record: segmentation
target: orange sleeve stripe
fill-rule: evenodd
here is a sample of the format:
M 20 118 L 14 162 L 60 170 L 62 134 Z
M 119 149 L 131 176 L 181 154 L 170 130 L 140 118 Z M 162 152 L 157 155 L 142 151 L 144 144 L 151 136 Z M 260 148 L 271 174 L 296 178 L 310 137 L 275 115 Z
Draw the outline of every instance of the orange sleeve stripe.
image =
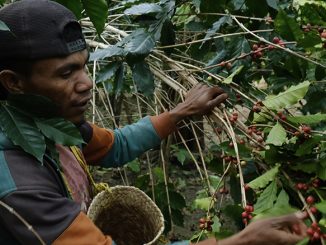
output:
M 86 162 L 91 165 L 98 165 L 100 160 L 105 156 L 112 146 L 114 142 L 114 134 L 113 132 L 97 126 L 93 124 L 90 124 L 93 129 L 93 134 L 91 139 L 87 146 L 82 149 L 83 153 L 85 157 Z
M 95 225 L 82 211 L 67 229 L 51 244 L 54 245 L 70 245 L 74 244 L 83 245 L 112 245 L 112 240 L 110 236 L 105 236 Z
M 167 137 L 168 135 L 177 130 L 177 128 L 176 126 L 171 119 L 170 116 L 169 112 L 165 112 L 156 116 L 151 116 L 150 118 L 154 128 L 161 139 L 163 139 Z

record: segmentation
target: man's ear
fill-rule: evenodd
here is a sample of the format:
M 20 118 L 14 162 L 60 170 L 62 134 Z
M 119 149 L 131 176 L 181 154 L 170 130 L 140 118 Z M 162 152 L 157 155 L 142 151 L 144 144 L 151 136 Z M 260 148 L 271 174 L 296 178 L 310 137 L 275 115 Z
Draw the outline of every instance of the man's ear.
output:
M 23 81 L 20 75 L 15 72 L 11 70 L 2 70 L 0 73 L 0 82 L 3 87 L 10 93 L 15 94 L 20 94 L 24 92 L 23 87 Z

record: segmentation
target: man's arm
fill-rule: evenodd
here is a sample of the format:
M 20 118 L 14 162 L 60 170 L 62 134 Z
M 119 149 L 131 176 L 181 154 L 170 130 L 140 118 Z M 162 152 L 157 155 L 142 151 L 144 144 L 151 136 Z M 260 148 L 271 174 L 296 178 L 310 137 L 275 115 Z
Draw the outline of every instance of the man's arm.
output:
M 134 124 L 128 125 L 121 129 L 117 129 L 113 131 L 98 128 L 94 125 L 89 126 L 88 132 L 92 131 L 92 137 L 90 137 L 89 143 L 83 150 L 86 160 L 90 164 L 100 164 L 106 167 L 113 167 L 120 166 L 125 163 L 132 160 L 136 157 L 148 150 L 159 145 L 161 140 L 177 129 L 176 124 L 180 121 L 189 116 L 196 115 L 203 115 L 208 113 L 216 106 L 223 102 L 227 97 L 223 90 L 217 87 L 209 87 L 203 84 L 198 84 L 188 92 L 184 102 L 178 104 L 175 108 L 168 112 L 165 112 L 157 116 L 147 117 L 142 119 Z

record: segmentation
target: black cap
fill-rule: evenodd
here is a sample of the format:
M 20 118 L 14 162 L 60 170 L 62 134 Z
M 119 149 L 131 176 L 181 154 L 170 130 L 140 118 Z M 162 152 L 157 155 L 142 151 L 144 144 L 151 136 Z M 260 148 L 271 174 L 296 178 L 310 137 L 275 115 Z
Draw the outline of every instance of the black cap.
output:
M 80 25 L 72 12 L 63 6 L 53 1 L 45 0 L 21 0 L 8 5 L 0 10 L 0 19 L 9 27 L 10 31 L 0 31 L 0 61 L 9 60 L 36 60 L 55 57 L 66 56 L 72 53 L 82 50 L 86 48 L 86 43 Z

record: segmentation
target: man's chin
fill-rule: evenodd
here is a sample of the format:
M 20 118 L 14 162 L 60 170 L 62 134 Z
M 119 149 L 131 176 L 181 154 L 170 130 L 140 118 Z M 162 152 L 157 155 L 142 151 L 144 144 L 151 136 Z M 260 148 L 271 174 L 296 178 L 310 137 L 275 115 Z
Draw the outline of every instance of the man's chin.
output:
M 67 118 L 65 119 L 71 122 L 77 126 L 78 127 L 84 123 L 86 121 L 84 115 L 80 116 L 79 116 Z

